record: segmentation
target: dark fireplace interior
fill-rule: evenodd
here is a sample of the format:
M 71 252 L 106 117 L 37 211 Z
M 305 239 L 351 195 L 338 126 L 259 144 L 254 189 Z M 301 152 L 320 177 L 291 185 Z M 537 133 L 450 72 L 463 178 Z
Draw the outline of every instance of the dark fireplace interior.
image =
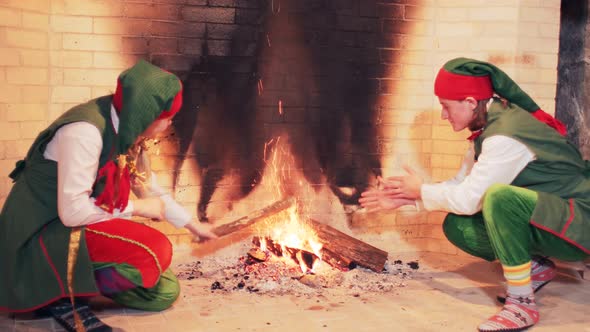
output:
M 404 6 L 372 0 L 361 1 L 349 0 L 237 0 L 228 2 L 235 10 L 235 24 L 206 24 L 202 38 L 194 42 L 194 56 L 187 70 L 177 70 L 184 83 L 184 106 L 174 123 L 179 152 L 174 165 L 174 183 L 176 183 L 184 160 L 194 157 L 200 173 L 200 193 L 196 211 L 200 221 L 208 222 L 208 208 L 215 191 L 226 190 L 227 206 L 249 195 L 261 180 L 265 164 L 265 145 L 275 144 L 278 137 L 289 142 L 295 165 L 313 188 L 328 186 L 344 205 L 355 204 L 360 194 L 381 171 L 377 126 L 380 109 L 377 101 L 380 95 L 390 93 L 393 87 L 382 81 L 392 70 L 408 22 L 404 22 Z M 236 181 L 230 185 L 220 185 L 220 179 L 232 173 Z M 289 194 L 291 185 L 286 181 L 284 194 Z

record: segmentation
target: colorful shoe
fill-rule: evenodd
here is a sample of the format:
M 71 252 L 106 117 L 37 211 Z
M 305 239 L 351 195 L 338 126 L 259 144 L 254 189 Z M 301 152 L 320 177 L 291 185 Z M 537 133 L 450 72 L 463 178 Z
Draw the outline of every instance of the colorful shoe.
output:
M 478 327 L 478 331 L 483 332 L 513 332 L 526 330 L 535 324 L 539 321 L 539 313 L 535 305 L 534 294 L 527 297 L 514 297 L 510 294 L 506 299 L 506 303 L 501 311 L 488 319 Z
M 538 291 L 551 281 L 553 280 L 556 275 L 556 267 L 554 263 L 550 260 L 544 257 L 535 256 L 532 260 L 531 273 L 531 281 L 533 290 L 535 293 Z M 497 300 L 501 303 L 505 303 L 506 294 L 501 294 L 497 296 Z

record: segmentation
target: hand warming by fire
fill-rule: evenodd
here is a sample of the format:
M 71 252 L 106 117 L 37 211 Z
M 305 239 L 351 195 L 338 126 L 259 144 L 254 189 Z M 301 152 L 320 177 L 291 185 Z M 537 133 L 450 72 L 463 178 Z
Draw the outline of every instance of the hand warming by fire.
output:
M 414 205 L 421 197 L 420 189 L 423 182 L 422 178 L 412 169 L 408 166 L 404 166 L 404 170 L 409 174 L 404 176 L 397 176 L 389 177 L 384 179 L 380 177 L 377 178 L 377 187 L 366 191 L 362 193 L 359 202 L 363 208 L 366 208 L 368 212 L 373 212 L 383 210 L 396 209 L 405 205 Z

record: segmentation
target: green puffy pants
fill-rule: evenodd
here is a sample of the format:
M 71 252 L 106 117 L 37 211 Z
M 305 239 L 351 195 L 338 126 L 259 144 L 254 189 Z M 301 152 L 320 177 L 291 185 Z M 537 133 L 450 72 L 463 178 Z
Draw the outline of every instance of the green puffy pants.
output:
M 491 261 L 498 259 L 504 266 L 515 266 L 523 264 L 531 260 L 531 255 L 538 255 L 554 257 L 561 260 L 570 261 L 582 260 L 588 256 L 581 250 L 552 234 L 533 226 L 529 222 L 538 199 L 537 193 L 531 190 L 509 185 L 501 185 L 497 184 L 490 187 L 486 192 L 483 203 L 482 212 L 468 216 L 448 214 L 443 223 L 443 230 L 450 242 L 469 254 Z
M 162 273 L 155 287 L 147 288 L 139 286 L 126 290 L 106 295 L 115 302 L 126 307 L 142 310 L 151 311 L 161 311 L 170 307 L 178 297 L 180 292 L 180 286 L 178 280 L 170 268 Z M 113 268 L 122 276 L 131 282 L 135 285 L 142 285 L 140 272 L 135 268 L 129 264 L 105 263 L 92 263 L 95 270 L 106 268 Z

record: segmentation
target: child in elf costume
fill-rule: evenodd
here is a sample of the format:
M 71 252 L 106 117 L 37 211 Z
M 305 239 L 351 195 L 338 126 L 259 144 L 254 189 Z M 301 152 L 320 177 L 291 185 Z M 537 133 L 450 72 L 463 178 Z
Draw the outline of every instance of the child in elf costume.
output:
M 369 190 L 362 194 L 360 203 L 369 210 L 398 207 L 405 205 L 421 204 L 427 210 L 439 210 L 449 212 L 443 224 L 444 233 L 451 242 L 468 253 L 490 261 L 498 259 L 502 265 L 507 284 L 507 294 L 498 298 L 504 305 L 503 309 L 477 327 L 481 331 L 521 331 L 537 323 L 539 316 L 534 293 L 556 276 L 555 265 L 546 256 L 569 261 L 584 260 L 590 253 L 590 163 L 582 158 L 578 150 L 564 138 L 566 131 L 561 123 L 545 112 L 500 69 L 489 63 L 459 57 L 446 63 L 435 78 L 434 90 L 442 107 L 442 118 L 448 120 L 456 132 L 467 128 L 473 133 L 469 138 L 472 142 L 457 176 L 445 182 L 427 185 L 411 169 L 407 169 L 409 175 L 386 178 L 379 189 Z
M 10 175 L 14 184 L 0 214 L 0 311 L 23 312 L 41 309 L 49 313 L 70 332 L 82 326 L 88 331 L 111 331 L 109 327 L 96 318 L 80 298 L 102 294 L 125 306 L 144 310 L 159 311 L 170 307 L 179 295 L 179 283 L 169 268 L 172 256 L 172 245 L 165 235 L 148 226 L 128 220 L 133 216 L 168 220 L 178 227 L 186 227 L 198 236 L 206 238 L 214 237 L 204 225 L 191 224 L 189 214 L 156 184 L 148 186 L 155 196 L 131 200 L 129 194 L 134 174 L 124 157 L 132 145 L 146 137 L 152 137 L 165 130 L 182 105 L 182 84 L 176 76 L 143 60 L 120 74 L 115 94 L 97 98 L 67 111 L 37 137 L 24 160 L 19 161 Z

